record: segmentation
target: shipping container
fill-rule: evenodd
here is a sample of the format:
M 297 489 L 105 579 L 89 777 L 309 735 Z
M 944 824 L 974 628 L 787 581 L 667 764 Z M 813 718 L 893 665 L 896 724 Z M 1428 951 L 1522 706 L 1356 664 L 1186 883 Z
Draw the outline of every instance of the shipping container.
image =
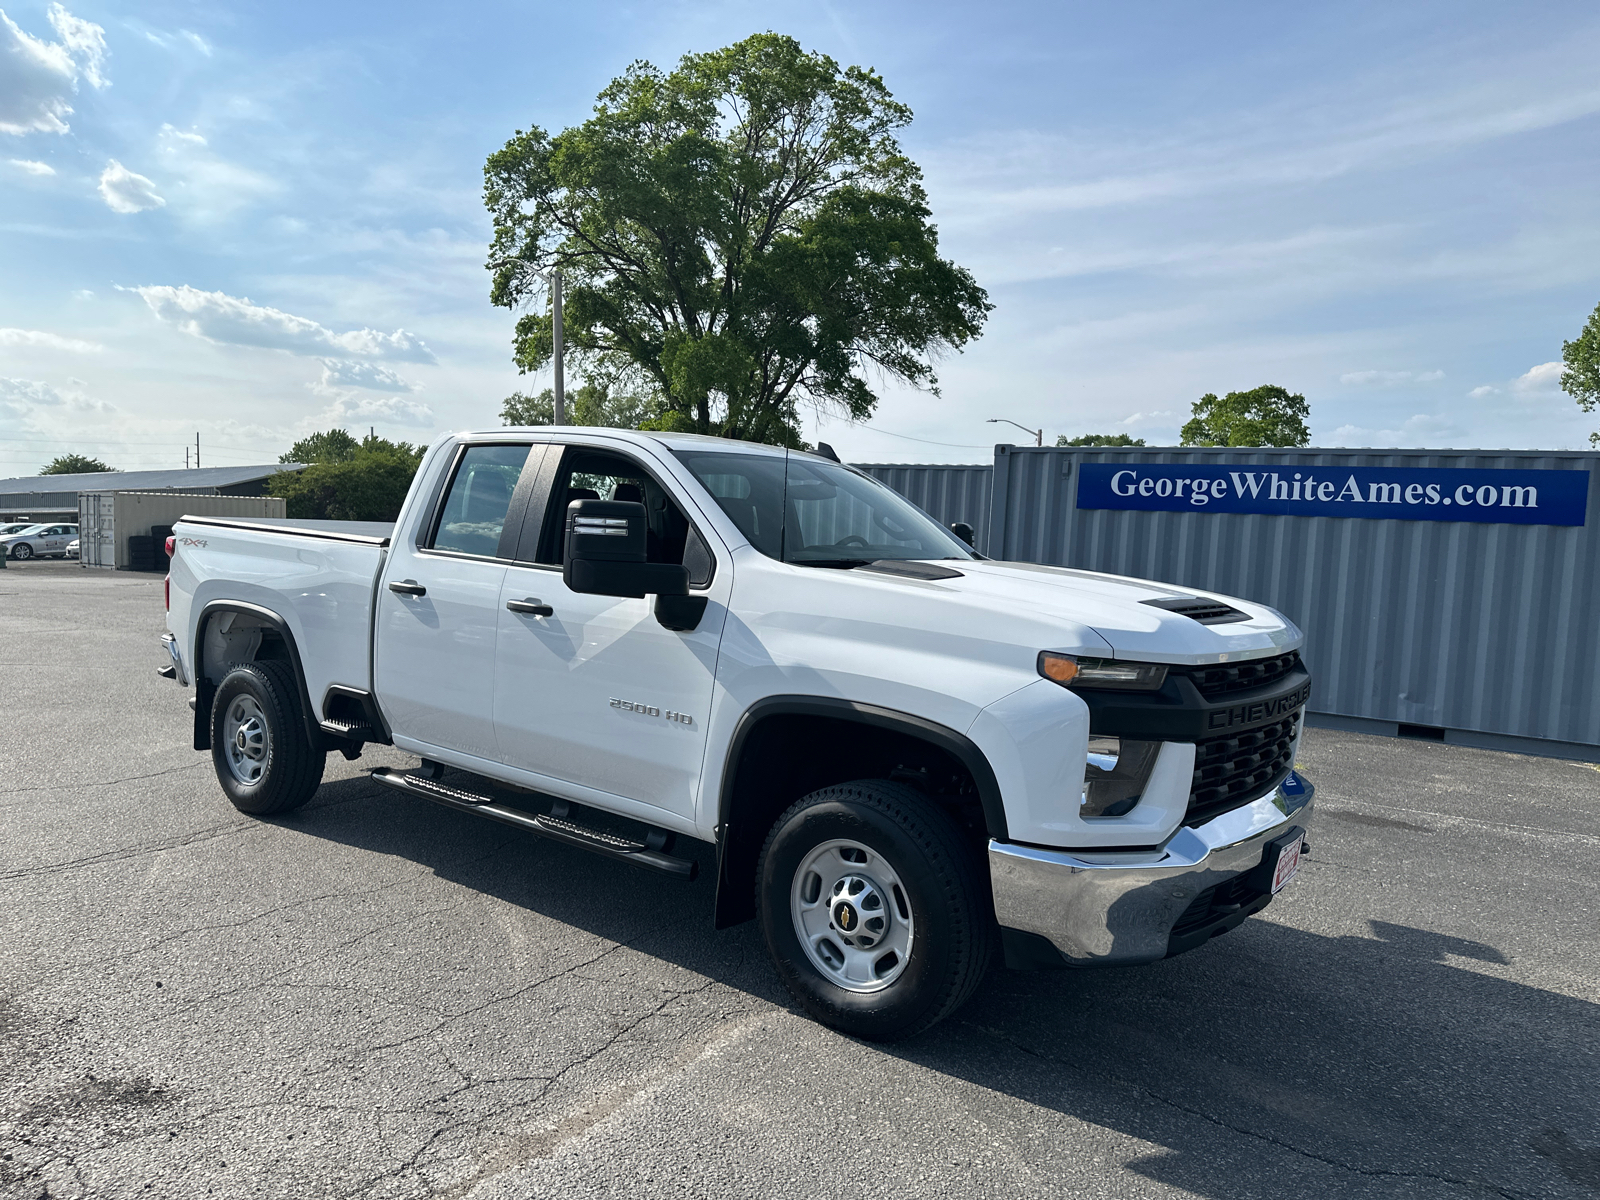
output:
M 1525 451 L 1135 448 L 1047 448 L 999 446 L 987 503 L 959 493 L 936 513 L 942 521 L 989 519 L 981 548 L 992 557 L 1139 577 L 1261 601 L 1288 615 L 1305 632 L 1315 723 L 1600 762 L 1600 497 L 1590 484 L 1600 453 Z M 865 468 L 923 506 L 954 467 Z
M 130 547 L 130 538 L 154 537 L 154 529 L 175 525 L 184 515 L 240 517 L 244 518 L 285 517 L 286 501 L 280 497 L 219 495 L 170 492 L 99 491 L 79 493 L 80 560 L 83 566 L 135 570 L 135 556 Z M 165 559 L 160 546 L 155 546 L 153 559 L 140 555 L 139 569 L 164 569 Z

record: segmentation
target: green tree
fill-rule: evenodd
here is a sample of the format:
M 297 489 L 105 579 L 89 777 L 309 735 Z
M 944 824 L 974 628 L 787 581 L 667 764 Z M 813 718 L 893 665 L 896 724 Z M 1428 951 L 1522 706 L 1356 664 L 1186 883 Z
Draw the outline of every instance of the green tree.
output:
M 587 384 L 566 396 L 566 421 L 572 425 L 635 429 L 655 414 L 655 406 L 643 397 L 627 393 L 613 395 L 604 384 Z M 551 425 L 554 420 L 554 390 L 547 388 L 535 397 L 516 391 L 502 403 L 501 416 L 503 424 L 515 426 Z
M 74 474 L 112 472 L 114 468 L 100 460 L 73 453 L 69 453 L 55 458 L 46 466 L 40 470 L 39 475 Z
M 1563 342 L 1563 357 L 1564 367 L 1560 382 L 1562 389 L 1572 396 L 1584 413 L 1592 413 L 1600 403 L 1600 306 L 1596 306 L 1576 340 Z M 1591 444 L 1600 447 L 1600 431 L 1589 434 Z
M 1129 435 L 1121 433 L 1117 434 L 1090 434 L 1069 439 L 1064 435 L 1058 435 L 1056 442 L 1057 447 L 1140 447 L 1147 445 L 1143 439 L 1134 439 Z
M 358 442 L 344 430 L 336 429 L 302 438 L 280 462 L 310 462 L 303 471 L 277 473 L 267 483 L 269 494 L 285 497 L 288 516 L 299 519 L 395 521 L 422 458 L 424 447 L 370 436 Z
M 1309 407 L 1305 397 L 1275 385 L 1263 385 L 1248 391 L 1231 392 L 1221 397 L 1208 393 L 1192 406 L 1192 419 L 1181 428 L 1181 444 L 1187 446 L 1306 446 L 1310 436 L 1306 421 L 1309 415 Z
M 286 454 L 280 456 L 279 463 L 299 463 L 306 464 L 350 461 L 355 457 L 362 443 L 342 428 L 335 428 L 327 431 L 314 433 L 296 442 Z
M 638 61 L 600 93 L 593 118 L 553 136 L 538 127 L 518 133 L 486 161 L 484 198 L 495 227 L 488 258 L 493 304 L 526 311 L 515 327 L 514 358 L 524 372 L 540 368 L 552 355 L 552 318 L 543 309 L 545 273 L 558 268 L 564 277 L 566 346 L 595 373 L 634 380 L 634 390 L 659 394 L 661 410 L 645 424 L 798 446 L 801 401 L 864 420 L 876 406 L 871 374 L 938 391 L 932 360 L 978 336 L 991 304 L 967 270 L 941 258 L 918 167 L 903 154 L 893 134 L 912 119 L 876 73 L 805 51 L 793 38 L 766 32 L 712 53 L 686 55 L 670 74 Z

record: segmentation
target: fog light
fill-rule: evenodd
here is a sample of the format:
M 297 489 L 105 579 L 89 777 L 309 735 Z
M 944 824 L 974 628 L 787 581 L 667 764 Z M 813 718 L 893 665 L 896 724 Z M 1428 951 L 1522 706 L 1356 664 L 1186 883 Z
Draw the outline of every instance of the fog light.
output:
M 1131 811 L 1139 801 L 1154 767 L 1162 743 L 1096 735 L 1089 739 L 1084 789 L 1079 814 L 1085 818 L 1122 816 Z

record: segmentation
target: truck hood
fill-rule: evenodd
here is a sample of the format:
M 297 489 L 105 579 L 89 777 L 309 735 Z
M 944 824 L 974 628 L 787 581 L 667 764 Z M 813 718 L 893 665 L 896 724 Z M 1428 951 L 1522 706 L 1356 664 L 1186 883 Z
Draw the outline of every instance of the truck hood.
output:
M 1300 648 L 1304 636 L 1290 620 L 1266 605 L 1216 593 L 1109 574 L 1031 564 L 982 560 L 944 564 L 963 573 L 960 578 L 940 580 L 934 585 L 960 592 L 967 600 L 1020 616 L 1055 618 L 1093 629 L 1109 645 L 1117 659 L 1181 664 L 1198 664 L 1256 658 Z M 1209 625 L 1158 605 L 1195 599 L 1219 601 L 1245 616 Z

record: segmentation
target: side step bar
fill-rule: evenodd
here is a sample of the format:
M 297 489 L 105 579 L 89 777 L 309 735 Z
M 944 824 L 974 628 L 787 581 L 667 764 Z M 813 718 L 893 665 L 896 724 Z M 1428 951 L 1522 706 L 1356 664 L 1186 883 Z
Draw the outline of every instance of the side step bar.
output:
M 469 812 L 532 832 L 538 835 L 689 881 L 697 877 L 698 863 L 666 853 L 674 836 L 665 830 L 651 829 L 643 844 L 568 820 L 569 805 L 557 799 L 551 814 L 537 814 L 497 803 L 489 796 L 440 783 L 425 776 L 382 767 L 371 770 L 370 777 L 378 784 L 461 811 Z

